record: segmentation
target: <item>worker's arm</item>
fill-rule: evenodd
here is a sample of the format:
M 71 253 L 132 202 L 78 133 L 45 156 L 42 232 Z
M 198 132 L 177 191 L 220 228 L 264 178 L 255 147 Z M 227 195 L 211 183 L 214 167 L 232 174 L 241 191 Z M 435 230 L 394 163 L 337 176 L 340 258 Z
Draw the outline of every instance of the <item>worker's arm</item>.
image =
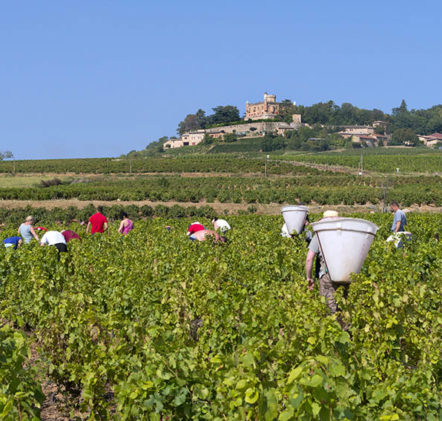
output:
M 395 233 L 399 232 L 400 227 L 401 223 L 402 222 L 398 221 L 397 220 L 394 232 Z
M 124 225 L 124 221 L 121 221 L 118 231 L 120 233 L 124 232 L 123 231 Z
M 30 231 L 34 238 L 37 242 L 40 241 L 36 233 L 35 232 L 34 228 L 31 225 L 30 230 Z
M 90 225 L 91 225 L 90 220 L 87 225 L 86 231 L 86 235 L 89 231 Z
M 106 221 L 103 226 L 103 232 L 107 230 L 108 228 L 108 224 Z
M 312 276 L 313 261 L 315 256 L 315 254 L 313 251 L 309 250 L 306 258 L 305 267 L 306 275 L 308 283 L 308 287 L 310 291 L 311 290 L 313 289 L 314 283 Z

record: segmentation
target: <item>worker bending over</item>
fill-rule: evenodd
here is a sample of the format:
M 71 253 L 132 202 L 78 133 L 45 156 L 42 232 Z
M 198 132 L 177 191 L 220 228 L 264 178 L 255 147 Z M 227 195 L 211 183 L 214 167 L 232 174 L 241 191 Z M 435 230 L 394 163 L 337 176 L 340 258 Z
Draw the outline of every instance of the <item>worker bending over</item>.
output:
M 67 247 L 65 238 L 61 232 L 57 231 L 47 231 L 43 236 L 41 240 L 40 241 L 40 245 L 43 246 L 47 245 L 56 247 L 58 251 L 59 252 L 67 252 Z

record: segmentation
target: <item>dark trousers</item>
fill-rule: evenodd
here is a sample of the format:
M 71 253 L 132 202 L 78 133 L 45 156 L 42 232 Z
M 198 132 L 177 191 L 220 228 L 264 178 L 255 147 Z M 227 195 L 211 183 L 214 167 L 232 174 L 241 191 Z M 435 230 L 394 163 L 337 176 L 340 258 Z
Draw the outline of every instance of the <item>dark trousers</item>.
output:
M 67 245 L 63 243 L 58 243 L 53 245 L 57 248 L 58 252 L 67 252 Z

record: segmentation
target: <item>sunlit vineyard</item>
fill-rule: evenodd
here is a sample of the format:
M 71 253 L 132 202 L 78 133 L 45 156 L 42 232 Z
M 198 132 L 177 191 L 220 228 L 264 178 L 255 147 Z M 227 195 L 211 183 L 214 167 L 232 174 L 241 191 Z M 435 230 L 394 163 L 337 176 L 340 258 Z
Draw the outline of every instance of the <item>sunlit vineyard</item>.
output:
M 235 145 L 237 153 L 228 153 L 230 144 L 223 144 L 216 147 L 208 153 L 191 153 L 192 149 L 187 149 L 188 153 L 177 151 L 179 154 L 154 157 L 129 159 L 109 158 L 34 160 L 0 161 L 0 173 L 94 173 L 144 173 L 148 172 L 159 173 L 203 172 L 212 173 L 265 173 L 265 160 L 267 154 L 254 149 L 251 153 L 247 147 L 242 152 L 239 147 L 241 142 Z M 313 153 L 291 152 L 281 155 L 276 152 L 269 155 L 270 159 L 267 165 L 267 170 L 274 174 L 296 175 L 302 170 L 285 161 L 294 161 L 334 166 L 338 165 L 357 170 L 362 152 L 365 170 L 394 174 L 398 168 L 401 173 L 440 173 L 442 166 L 442 151 L 425 148 L 394 149 L 376 148 L 360 150 L 347 150 L 340 152 Z M 244 146 L 249 146 L 253 141 L 245 141 Z
M 33 200 L 48 200 L 59 199 L 140 201 L 145 200 L 165 202 L 170 201 L 198 203 L 204 201 L 208 203 L 259 203 L 259 204 L 299 202 L 335 205 L 344 204 L 349 205 L 381 202 L 385 199 L 399 201 L 405 206 L 416 204 L 429 204 L 438 206 L 442 205 L 442 182 L 439 176 L 381 177 L 361 176 L 338 173 L 324 172 L 320 175 L 318 170 L 295 166 L 296 175 L 288 177 L 211 177 L 149 176 L 140 175 L 129 177 L 115 176 L 111 177 L 73 178 L 59 185 L 44 187 L 38 184 L 33 187 L 8 187 L 0 188 L 0 199 Z
M 110 233 L 69 242 L 69 252 L 58 261 L 56 249 L 31 244 L 16 251 L 0 249 L 0 308 L 3 326 L 0 332 L 1 355 L 13 355 L 0 360 L 0 413 L 2 418 L 13 420 L 39 416 L 40 380 L 33 368 L 22 366 L 27 346 L 35 345 L 43 374 L 65 388 L 67 397 L 80 395 L 80 410 L 92 419 L 161 420 L 205 419 L 210 420 L 299 420 L 322 419 L 387 420 L 408 419 L 437 420 L 440 407 L 441 337 L 440 301 L 442 249 L 437 237 L 442 227 L 442 215 L 408 214 L 409 227 L 414 239 L 405 249 L 397 249 L 387 242 L 392 215 L 368 214 L 361 217 L 374 221 L 380 228 L 360 274 L 356 276 L 347 299 L 338 294 L 343 319 L 351 325 L 348 332 L 343 331 L 335 318 L 330 316 L 317 290 L 308 291 L 304 274 L 304 263 L 307 250 L 303 238 L 285 239 L 280 236 L 282 217 L 256 216 L 229 217 L 232 227 L 227 244 L 193 243 L 185 235 L 189 219 L 149 219 L 136 221 L 134 231 L 122 239 L 112 224 Z M 8 227 L 2 234 L 13 235 L 16 228 Z M 22 327 L 29 333 L 26 346 Z M 85 227 L 72 226 L 82 233 Z
M 9 161 L 0 162 L 0 172 L 7 173 L 14 171 L 18 173 L 102 173 L 127 173 L 132 172 L 136 173 L 151 172 L 157 173 L 170 172 L 176 173 L 185 172 L 210 172 L 233 173 L 264 173 L 264 160 L 230 155 L 226 154 L 210 156 L 205 155 L 197 156 L 193 155 L 181 157 L 133 159 L 116 159 L 112 158 L 43 160 Z M 289 174 L 295 169 L 289 164 L 268 163 L 271 167 L 275 167 L 280 173 Z
M 374 171 L 385 173 L 396 173 L 398 168 L 401 173 L 440 173 L 442 170 L 442 151 L 422 151 L 417 153 L 412 149 L 411 151 L 398 153 L 397 150 L 390 153 L 385 153 L 377 151 L 367 153 L 362 151 L 363 157 L 363 166 L 365 170 Z M 291 158 L 295 161 L 322 164 L 331 166 L 336 165 L 357 169 L 360 164 L 360 158 L 361 152 L 355 152 L 351 153 L 346 152 L 342 153 L 333 153 L 296 155 Z

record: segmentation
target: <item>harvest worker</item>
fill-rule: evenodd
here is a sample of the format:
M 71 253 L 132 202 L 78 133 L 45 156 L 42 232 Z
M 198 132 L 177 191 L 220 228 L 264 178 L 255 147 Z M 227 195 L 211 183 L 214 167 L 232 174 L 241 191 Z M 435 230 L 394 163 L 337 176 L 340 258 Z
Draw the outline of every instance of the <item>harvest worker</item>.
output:
M 216 217 L 212 219 L 212 223 L 215 231 L 219 231 L 218 230 L 222 233 L 225 233 L 232 228 L 230 226 L 229 224 L 226 220 L 222 219 L 219 219 Z
M 309 249 L 305 264 L 306 275 L 308 283 L 308 287 L 311 291 L 315 285 L 312 277 L 313 259 L 318 254 L 320 263 L 319 278 L 319 291 L 320 295 L 325 297 L 327 305 L 332 315 L 338 311 L 338 310 L 334 295 L 336 290 L 343 283 L 336 283 L 331 280 L 326 267 L 320 248 L 317 234 L 315 234 L 312 239 L 308 247 Z M 330 210 L 323 213 L 323 218 L 334 218 L 338 217 L 338 212 Z M 347 290 L 349 286 L 344 284 Z
M 394 212 L 394 218 L 393 223 L 391 229 L 393 233 L 403 232 L 404 230 L 404 226 L 408 225 L 407 224 L 407 221 L 405 213 L 402 210 L 401 211 L 397 202 L 392 202 L 390 206 L 392 212 Z
M 32 216 L 27 216 L 24 223 L 22 223 L 18 229 L 18 234 L 22 236 L 24 240 L 25 243 L 28 243 L 34 238 L 38 243 L 39 239 L 33 227 L 33 224 L 34 220 Z
M 197 221 L 189 225 L 187 233 L 188 236 L 192 236 L 196 232 L 205 230 L 205 228 L 201 223 Z
M 313 236 L 312 232 L 308 229 L 305 229 L 308 227 L 309 223 L 309 216 L 307 214 L 302 231 L 298 234 L 301 234 L 303 231 L 305 234 L 305 240 L 307 244 L 308 245 L 309 245 L 311 241 Z M 289 232 L 286 223 L 284 223 L 281 229 L 281 236 L 287 238 L 293 238 L 293 237 Z
M 205 230 L 200 230 L 196 232 L 189 236 L 189 239 L 199 241 L 201 242 L 204 241 L 210 237 L 213 237 L 214 242 L 226 242 L 226 237 L 221 236 L 216 232 L 212 230 L 208 230 L 204 229 Z
M 81 237 L 75 232 L 71 230 L 62 230 L 61 233 L 65 239 L 66 243 L 73 239 L 80 239 L 81 241 Z
M 57 231 L 47 231 L 43 236 L 40 242 L 41 247 L 42 246 L 46 245 L 54 246 L 57 248 L 58 252 L 67 252 L 67 247 L 65 238 L 61 232 Z
M 21 246 L 21 245 L 23 242 L 20 236 L 14 236 L 12 237 L 6 238 L 3 242 L 5 247 L 8 248 L 12 247 L 14 250 Z
M 134 224 L 133 223 L 128 217 L 127 213 L 123 211 L 122 216 L 122 220 L 119 227 L 118 232 L 123 235 L 127 235 L 133 228 Z
M 100 233 L 102 233 L 107 230 L 108 226 L 108 222 L 106 218 L 102 213 L 103 209 L 102 205 L 97 207 L 97 212 L 90 217 L 87 226 L 86 231 L 86 235 L 89 231 L 90 226 L 91 228 L 91 234 Z

